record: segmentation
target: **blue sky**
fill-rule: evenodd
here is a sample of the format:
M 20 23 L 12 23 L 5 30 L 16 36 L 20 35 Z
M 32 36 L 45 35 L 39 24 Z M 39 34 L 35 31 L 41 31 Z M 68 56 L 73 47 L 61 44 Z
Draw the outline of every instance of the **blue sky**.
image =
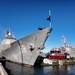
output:
M 45 44 L 46 48 L 45 47 L 44 52 L 46 52 L 50 51 L 51 48 L 55 47 L 59 47 L 63 45 L 62 41 L 61 40 L 61 36 L 63 35 L 67 38 L 68 42 L 68 44 L 73 45 L 71 46 L 75 47 L 75 1 L 73 0 L 0 0 L 0 39 L 2 38 L 2 34 L 3 34 L 6 28 L 10 28 L 13 33 L 17 39 L 21 39 L 20 38 L 37 31 L 37 30 L 39 26 L 42 27 L 49 27 L 49 21 L 46 20 L 48 16 L 48 11 L 51 10 L 51 17 L 52 27 L 53 29 L 50 35 Z

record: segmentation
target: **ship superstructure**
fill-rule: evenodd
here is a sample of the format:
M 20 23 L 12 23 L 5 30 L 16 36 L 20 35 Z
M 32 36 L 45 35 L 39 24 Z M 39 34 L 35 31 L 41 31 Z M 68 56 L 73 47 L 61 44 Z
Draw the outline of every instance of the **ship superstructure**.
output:
M 24 37 L 18 40 L 14 39 L 16 38 L 11 38 L 9 31 L 6 32 L 6 34 L 7 34 L 2 42 L 2 45 L 8 44 L 10 47 L 6 48 L 2 50 L 0 55 L 3 57 L 4 57 L 8 60 L 10 60 L 10 61 L 19 63 L 24 64 L 32 65 L 33 66 L 41 50 L 44 49 L 44 44 L 47 39 L 49 35 L 52 30 L 52 28 L 48 27 L 50 28 L 44 28 L 40 29 L 36 32 L 27 36 Z M 10 38 L 10 43 L 9 41 Z
M 0 52 L 5 50 L 10 47 L 11 47 L 11 42 L 12 44 L 15 40 L 16 42 L 16 38 L 13 36 L 11 31 L 9 30 L 11 29 L 6 29 L 5 33 L 0 46 Z
M 62 40 L 64 44 L 64 46 L 60 48 L 66 53 L 69 54 L 71 58 L 75 58 L 75 48 L 74 48 L 70 45 L 68 45 L 67 40 L 64 35 L 63 37 L 62 35 Z

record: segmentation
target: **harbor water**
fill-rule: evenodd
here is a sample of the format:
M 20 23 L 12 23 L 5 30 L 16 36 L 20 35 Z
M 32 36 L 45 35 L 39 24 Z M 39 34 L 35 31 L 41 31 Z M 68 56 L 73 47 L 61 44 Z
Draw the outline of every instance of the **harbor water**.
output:
M 6 67 L 10 72 L 10 74 L 8 75 L 75 75 L 75 65 L 63 66 L 43 66 L 33 67 L 29 68 L 21 65 L 9 62 L 6 62 Z

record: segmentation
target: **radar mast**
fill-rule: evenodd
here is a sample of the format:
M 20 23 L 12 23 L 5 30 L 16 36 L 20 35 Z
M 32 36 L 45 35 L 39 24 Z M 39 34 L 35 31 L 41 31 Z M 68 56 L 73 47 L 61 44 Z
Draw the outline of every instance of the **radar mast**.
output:
M 64 44 L 65 48 L 67 45 L 67 40 L 64 35 L 63 37 L 62 35 L 62 40 Z

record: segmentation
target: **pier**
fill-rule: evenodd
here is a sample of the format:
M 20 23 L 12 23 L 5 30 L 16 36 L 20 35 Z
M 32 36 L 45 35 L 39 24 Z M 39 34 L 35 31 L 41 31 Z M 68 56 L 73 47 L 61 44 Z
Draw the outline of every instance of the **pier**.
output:
M 0 75 L 8 75 L 1 63 L 0 64 Z

